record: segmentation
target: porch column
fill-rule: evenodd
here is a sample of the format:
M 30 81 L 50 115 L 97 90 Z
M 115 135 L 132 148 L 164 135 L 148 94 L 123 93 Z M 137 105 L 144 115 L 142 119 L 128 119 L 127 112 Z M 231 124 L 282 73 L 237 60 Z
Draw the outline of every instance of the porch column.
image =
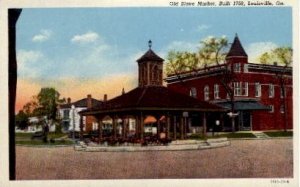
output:
M 155 117 L 157 118 L 157 137 L 160 138 L 160 127 L 161 129 L 160 125 L 159 116 Z
M 173 139 L 176 140 L 177 139 L 176 132 L 177 134 L 176 129 L 177 124 L 176 126 L 177 121 L 176 120 L 176 116 L 172 117 L 174 118 L 173 125 Z
M 170 128 L 170 117 L 168 113 L 166 116 L 166 136 L 169 140 L 170 136 L 170 132 L 169 134 Z
M 98 118 L 97 117 L 98 125 L 98 129 L 99 135 L 98 133 L 99 137 L 98 136 L 99 139 L 99 143 L 100 143 L 103 137 L 102 130 L 103 122 L 102 121 L 102 117 Z
M 80 139 L 82 142 L 83 138 L 83 117 L 84 116 L 80 115 Z M 73 129 L 73 133 L 75 133 L 75 129 Z M 73 118 L 73 120 L 74 120 L 74 119 Z
M 184 139 L 184 118 L 182 117 L 180 117 L 180 139 Z
M 204 111 L 203 116 L 203 133 L 204 137 L 206 137 L 206 133 L 207 125 L 206 113 Z
M 139 119 L 138 115 L 136 116 L 135 117 L 135 122 L 136 120 L 135 129 L 135 136 L 139 138 L 140 137 L 139 134 L 139 128 L 140 124 L 139 123 Z
M 140 138 L 143 139 L 144 137 L 144 118 L 142 113 L 141 112 L 140 121 Z
M 112 119 L 112 124 L 113 122 L 112 126 L 113 124 L 113 138 L 116 139 L 116 137 L 117 131 L 115 130 L 117 130 L 116 127 L 117 120 L 115 114 Z
M 126 127 L 125 123 L 125 119 L 126 118 L 122 117 L 122 137 L 125 138 L 125 131 L 126 133 L 125 125 Z

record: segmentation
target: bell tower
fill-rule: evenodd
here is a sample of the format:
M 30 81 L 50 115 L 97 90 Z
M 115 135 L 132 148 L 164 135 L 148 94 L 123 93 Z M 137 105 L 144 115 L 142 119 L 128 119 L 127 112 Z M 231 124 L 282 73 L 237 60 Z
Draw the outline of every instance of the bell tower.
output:
M 163 59 L 154 53 L 151 48 L 152 46 L 152 41 L 150 40 L 149 39 L 148 44 L 149 50 L 141 57 L 137 60 L 138 66 L 138 75 L 139 85 L 140 87 L 147 86 L 162 86 L 163 84 L 163 77 L 162 79 L 163 71 L 163 63 L 164 59 Z

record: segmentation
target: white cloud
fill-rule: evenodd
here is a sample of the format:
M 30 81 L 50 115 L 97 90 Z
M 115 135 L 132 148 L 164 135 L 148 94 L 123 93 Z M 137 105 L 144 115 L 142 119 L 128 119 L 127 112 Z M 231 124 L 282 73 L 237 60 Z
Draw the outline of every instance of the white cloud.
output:
M 42 30 L 41 29 L 40 33 L 34 36 L 33 35 L 32 41 L 35 42 L 42 42 L 46 41 L 51 37 L 52 33 L 52 31 L 50 30 L 44 30 L 46 29 Z
M 278 45 L 272 42 L 255 42 L 257 43 L 252 43 L 247 46 L 245 50 L 246 50 L 247 54 L 248 54 L 249 62 L 256 63 L 258 62 L 258 59 L 260 55 L 266 52 L 268 52 L 278 47 Z
M 167 51 L 173 50 L 180 51 L 196 51 L 199 46 L 200 48 L 200 43 L 195 43 L 183 41 L 174 41 L 170 43 L 166 48 Z
M 97 33 L 89 31 L 89 32 L 86 33 L 81 35 L 77 35 L 73 36 L 73 39 L 72 37 L 71 42 L 76 43 L 90 43 L 94 42 L 98 40 L 99 36 Z
M 19 50 L 17 53 L 18 71 L 18 75 L 23 76 L 34 77 L 38 76 L 39 72 L 37 70 L 36 72 L 36 67 L 37 67 L 44 56 L 40 51 L 26 50 Z
M 206 30 L 210 28 L 211 26 L 203 24 L 202 25 L 198 25 L 196 29 L 196 31 L 200 32 Z

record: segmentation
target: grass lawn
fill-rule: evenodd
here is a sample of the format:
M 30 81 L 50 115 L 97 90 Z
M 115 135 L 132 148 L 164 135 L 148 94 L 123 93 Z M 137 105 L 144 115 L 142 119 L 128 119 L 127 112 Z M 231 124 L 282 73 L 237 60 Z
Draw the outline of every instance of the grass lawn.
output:
M 27 141 L 16 141 L 16 145 L 50 145 L 48 146 L 55 145 L 72 145 L 73 143 L 73 142 L 69 140 L 64 140 L 56 141 L 53 143 L 49 143 L 51 142 L 46 143 L 41 140 L 29 140 Z
M 292 137 L 293 135 L 293 131 L 286 131 L 288 132 L 280 131 L 265 131 L 267 132 L 262 132 L 271 137 Z
M 232 138 L 256 138 L 256 136 L 249 132 L 250 133 L 241 133 L 235 132 L 237 133 L 226 133 L 218 134 L 220 133 L 215 133 L 215 135 L 213 136 L 210 135 L 205 138 L 202 134 L 194 134 L 189 137 L 189 139 L 197 139 L 202 140 L 214 138 L 225 138 L 223 137 Z
M 50 132 L 49 134 L 48 132 L 48 137 L 49 139 L 54 138 L 52 139 L 59 138 L 69 135 L 68 134 L 62 133 L 60 133 Z M 29 138 L 29 140 L 34 133 L 15 133 L 15 137 L 18 138 Z

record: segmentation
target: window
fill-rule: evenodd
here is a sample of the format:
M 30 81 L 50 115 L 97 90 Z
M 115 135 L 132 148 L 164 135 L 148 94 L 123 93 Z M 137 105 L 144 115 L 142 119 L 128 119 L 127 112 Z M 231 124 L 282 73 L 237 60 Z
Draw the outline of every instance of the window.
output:
M 234 72 L 241 72 L 241 64 L 239 63 L 235 63 L 234 65 L 233 63 L 233 68 Z
M 269 105 L 270 109 L 269 113 L 274 113 L 274 105 Z
M 271 84 L 269 86 L 269 98 L 273 98 L 274 96 L 274 86 L 275 85 Z
M 190 96 L 194 98 L 197 98 L 197 89 L 194 87 L 193 86 L 190 90 Z
M 248 82 L 245 82 L 243 86 L 243 94 L 244 96 L 248 96 Z
M 280 113 L 284 113 L 285 112 L 283 103 L 280 107 Z
M 261 97 L 261 84 L 259 83 L 255 83 L 255 97 Z
M 63 110 L 63 119 L 69 119 L 69 110 Z
M 280 98 L 283 98 L 285 96 L 283 95 L 287 95 L 282 92 L 286 92 L 284 87 L 283 90 L 280 86 Z
M 243 94 L 241 93 L 242 87 L 242 82 L 234 82 L 234 96 L 240 96 Z
M 220 85 L 216 84 L 214 86 L 214 99 L 219 99 L 219 86 Z
M 207 84 L 204 88 L 204 99 L 205 101 L 209 100 L 209 87 Z
M 248 64 L 244 64 L 244 73 L 248 73 Z

